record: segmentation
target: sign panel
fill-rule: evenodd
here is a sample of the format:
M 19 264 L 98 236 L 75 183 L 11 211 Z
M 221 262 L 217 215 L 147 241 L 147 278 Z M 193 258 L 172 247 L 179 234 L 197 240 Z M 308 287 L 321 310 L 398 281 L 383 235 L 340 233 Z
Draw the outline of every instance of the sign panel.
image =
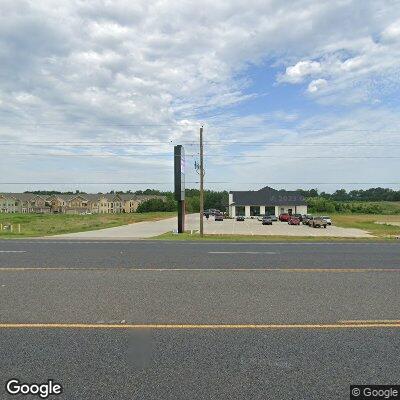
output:
M 178 201 L 185 201 L 185 156 L 184 149 L 182 145 L 178 145 L 174 147 L 174 168 L 175 190 L 175 199 Z

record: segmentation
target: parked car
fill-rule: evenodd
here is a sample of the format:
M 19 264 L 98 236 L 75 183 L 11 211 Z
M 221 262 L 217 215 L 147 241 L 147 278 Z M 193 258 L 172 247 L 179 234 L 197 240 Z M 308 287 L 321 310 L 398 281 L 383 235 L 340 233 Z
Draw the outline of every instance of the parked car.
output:
M 283 213 L 279 215 L 279 221 L 284 222 L 288 222 L 290 217 L 291 216 L 287 213 Z
M 245 219 L 245 217 L 243 216 L 237 216 L 236 219 L 236 221 L 241 221 L 242 223 Z
M 265 216 L 262 220 L 262 225 L 272 225 L 272 220 L 267 216 Z
M 322 216 L 322 217 L 327 223 L 327 225 L 332 225 L 332 222 L 330 217 L 328 216 Z
M 267 215 L 262 214 L 258 216 L 257 215 L 257 220 L 260 221 L 264 220 L 262 219 Z
M 299 214 L 297 213 L 292 215 L 300 220 L 300 222 L 301 222 L 303 218 L 302 214 Z
M 326 219 L 325 221 L 323 218 L 324 217 L 313 217 L 311 221 L 310 219 L 309 225 L 310 227 L 319 228 L 323 226 L 325 229 L 327 225 Z
M 290 225 L 300 225 L 300 219 L 294 215 L 289 218 L 288 223 Z
M 304 225 L 308 225 L 309 220 L 312 218 L 312 215 L 306 214 L 302 216 L 302 224 Z
M 215 214 L 215 221 L 223 221 L 224 219 L 224 217 L 222 213 L 218 214 Z
M 276 222 L 278 220 L 276 216 L 274 215 L 265 215 L 268 217 L 274 222 Z

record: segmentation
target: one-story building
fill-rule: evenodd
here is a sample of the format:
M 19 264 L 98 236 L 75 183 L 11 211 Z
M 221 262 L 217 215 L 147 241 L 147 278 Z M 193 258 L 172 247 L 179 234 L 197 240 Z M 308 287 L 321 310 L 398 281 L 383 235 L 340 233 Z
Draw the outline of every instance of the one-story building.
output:
M 258 215 L 274 215 L 278 216 L 283 213 L 296 214 L 307 214 L 307 205 L 305 199 L 300 193 L 296 191 L 276 190 L 268 186 L 256 191 L 229 191 L 229 216 L 234 217 L 239 215 L 243 215 L 247 217 Z

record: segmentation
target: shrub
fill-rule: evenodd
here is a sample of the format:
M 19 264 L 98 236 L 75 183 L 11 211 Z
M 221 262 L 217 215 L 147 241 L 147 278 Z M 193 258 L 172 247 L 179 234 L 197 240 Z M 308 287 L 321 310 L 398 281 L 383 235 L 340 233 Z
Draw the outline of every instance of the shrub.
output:
M 175 211 L 176 209 L 176 204 L 174 200 L 172 198 L 168 197 L 165 202 L 163 199 L 156 198 L 147 200 L 139 204 L 137 211 L 139 213 L 149 212 L 170 211 Z

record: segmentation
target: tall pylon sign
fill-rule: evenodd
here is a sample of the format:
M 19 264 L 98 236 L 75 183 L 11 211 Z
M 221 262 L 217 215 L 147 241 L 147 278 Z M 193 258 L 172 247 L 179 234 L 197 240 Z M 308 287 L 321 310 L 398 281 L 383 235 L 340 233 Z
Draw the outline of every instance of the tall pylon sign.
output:
M 175 199 L 178 204 L 178 233 L 183 233 L 185 229 L 185 156 L 184 149 L 182 145 L 175 145 L 174 148 L 174 177 Z

